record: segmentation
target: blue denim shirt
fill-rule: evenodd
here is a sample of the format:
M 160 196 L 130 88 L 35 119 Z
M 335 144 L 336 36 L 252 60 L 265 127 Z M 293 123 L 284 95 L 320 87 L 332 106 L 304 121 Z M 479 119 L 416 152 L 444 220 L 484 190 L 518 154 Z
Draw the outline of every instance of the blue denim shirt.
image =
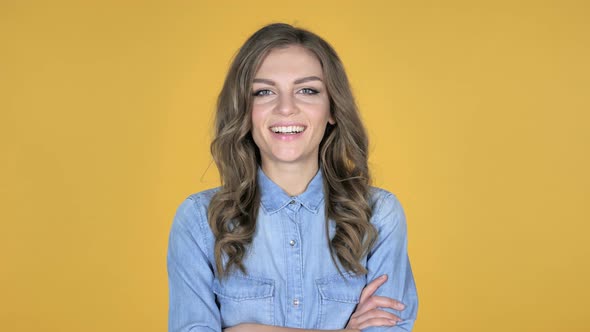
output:
M 400 203 L 394 195 L 384 190 L 372 187 L 373 214 L 371 221 L 378 231 L 377 242 L 362 263 L 368 270 L 368 275 L 356 276 L 346 273 L 345 278 L 341 277 L 330 256 L 326 234 L 322 174 L 319 170 L 303 194 L 291 197 L 258 169 L 258 184 L 261 190 L 261 201 L 255 235 L 244 262 L 248 275 L 236 271 L 221 282 L 216 277 L 217 273 L 214 257 L 214 238 L 207 220 L 207 207 L 217 188 L 190 195 L 178 208 L 170 232 L 167 262 L 169 281 L 169 331 L 216 331 L 242 323 L 255 323 L 307 329 L 340 329 L 345 327 L 359 300 L 360 294 L 367 283 L 383 274 L 388 274 L 388 280 L 375 294 L 399 300 L 407 306 L 403 311 L 388 310 L 404 320 L 393 327 L 372 327 L 363 331 L 411 331 L 417 314 L 418 303 L 416 288 L 407 252 L 407 237 L 405 216 Z M 328 230 L 331 238 L 335 231 L 334 221 L 330 221 Z

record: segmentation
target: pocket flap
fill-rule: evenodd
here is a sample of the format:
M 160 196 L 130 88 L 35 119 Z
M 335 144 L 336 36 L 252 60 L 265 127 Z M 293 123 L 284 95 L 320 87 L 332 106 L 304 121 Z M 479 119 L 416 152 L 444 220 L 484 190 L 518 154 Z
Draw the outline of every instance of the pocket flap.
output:
M 358 303 L 360 299 L 360 295 L 366 284 L 366 276 L 360 276 L 345 274 L 345 279 L 340 274 L 333 276 L 316 280 L 316 284 L 320 293 L 321 297 L 325 300 L 349 303 Z
M 248 277 L 236 275 L 232 275 L 220 282 L 217 278 L 214 279 L 213 286 L 213 291 L 216 295 L 232 299 L 237 301 L 264 298 L 273 296 L 274 290 L 274 281 L 270 279 Z

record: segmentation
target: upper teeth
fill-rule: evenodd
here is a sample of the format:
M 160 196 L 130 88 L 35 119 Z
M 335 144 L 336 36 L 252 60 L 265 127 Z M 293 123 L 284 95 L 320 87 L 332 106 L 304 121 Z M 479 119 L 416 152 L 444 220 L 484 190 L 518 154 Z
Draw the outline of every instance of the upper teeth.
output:
M 297 133 L 301 132 L 306 128 L 302 126 L 278 126 L 277 127 L 273 127 L 269 128 L 274 132 L 277 133 Z

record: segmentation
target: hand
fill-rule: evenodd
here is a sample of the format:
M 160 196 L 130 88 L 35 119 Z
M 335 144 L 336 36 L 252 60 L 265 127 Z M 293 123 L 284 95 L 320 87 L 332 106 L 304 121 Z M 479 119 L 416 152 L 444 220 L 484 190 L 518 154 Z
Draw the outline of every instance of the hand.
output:
M 391 298 L 373 295 L 377 289 L 387 281 L 387 275 L 382 275 L 365 286 L 361 294 L 360 300 L 345 329 L 362 329 L 374 326 L 392 326 L 398 323 L 401 319 L 395 315 L 386 311 L 377 308 L 390 308 L 396 310 L 402 310 L 406 307 L 402 303 Z

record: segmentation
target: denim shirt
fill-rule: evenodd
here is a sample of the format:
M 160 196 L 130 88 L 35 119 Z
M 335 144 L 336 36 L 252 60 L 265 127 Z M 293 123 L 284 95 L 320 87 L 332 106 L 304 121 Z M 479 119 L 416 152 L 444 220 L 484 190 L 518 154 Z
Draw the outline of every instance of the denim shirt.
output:
M 341 329 L 345 327 L 359 300 L 361 292 L 367 283 L 384 274 L 388 275 L 388 281 L 376 291 L 375 295 L 385 296 L 401 301 L 407 307 L 401 311 L 386 309 L 404 320 L 393 327 L 371 327 L 362 331 L 411 331 L 417 314 L 418 303 L 416 288 L 407 252 L 407 237 L 405 215 L 399 202 L 394 195 L 382 189 L 371 187 L 372 221 L 378 232 L 378 238 L 371 251 L 361 262 L 369 270 L 367 275 L 357 276 L 347 273 L 340 275 L 330 256 L 326 232 L 322 172 L 318 171 L 304 192 L 297 196 L 289 196 L 259 169 L 257 181 L 261 192 L 261 202 L 253 241 L 243 262 L 248 274 L 233 271 L 223 282 L 218 279 L 214 256 L 214 237 L 207 220 L 207 207 L 217 188 L 190 195 L 178 208 L 170 232 L 167 260 L 169 283 L 169 331 L 216 331 L 242 323 L 254 323 L 306 329 Z M 335 223 L 330 220 L 328 231 L 331 239 L 335 233 Z

